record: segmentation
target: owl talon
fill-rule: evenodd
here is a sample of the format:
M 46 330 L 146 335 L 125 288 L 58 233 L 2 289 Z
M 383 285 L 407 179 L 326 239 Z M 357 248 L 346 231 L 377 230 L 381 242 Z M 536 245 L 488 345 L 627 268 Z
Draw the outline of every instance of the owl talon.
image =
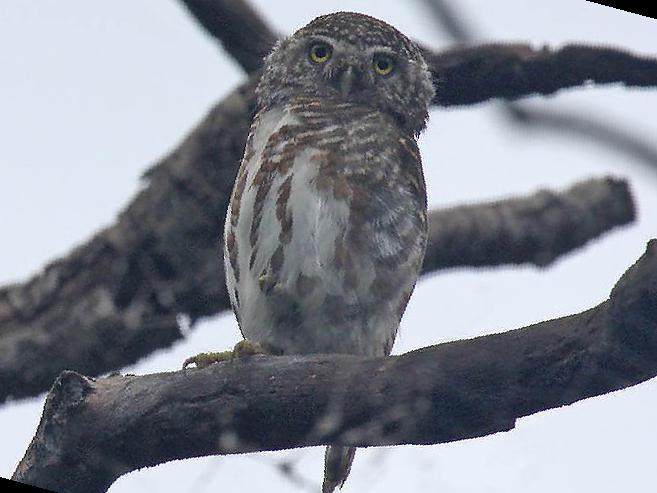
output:
M 217 362 L 231 361 L 237 359 L 248 357 L 258 354 L 270 354 L 261 345 L 255 342 L 247 340 L 242 340 L 235 345 L 232 351 L 212 352 L 208 352 L 200 353 L 184 360 L 182 368 L 185 369 L 193 364 L 198 368 L 205 368 Z
M 204 368 L 214 363 L 231 360 L 233 357 L 233 351 L 223 351 L 221 352 L 208 352 L 200 353 L 194 356 L 187 358 L 183 363 L 182 369 L 185 369 L 193 364 L 195 364 L 197 368 Z

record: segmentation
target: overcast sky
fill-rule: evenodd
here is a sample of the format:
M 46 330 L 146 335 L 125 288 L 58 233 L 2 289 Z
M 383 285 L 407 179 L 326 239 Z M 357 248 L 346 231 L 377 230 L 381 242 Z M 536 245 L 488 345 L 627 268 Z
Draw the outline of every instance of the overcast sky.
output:
M 0 220 L 2 235 L 0 282 L 22 280 L 111 221 L 140 186 L 139 177 L 145 168 L 172 149 L 213 104 L 243 78 L 240 70 L 193 22 L 174 0 L 3 0 L 0 4 Z M 435 343 L 510 329 L 583 310 L 604 300 L 620 275 L 641 255 L 649 238 L 657 236 L 657 170 L 575 137 L 541 132 L 526 133 L 503 122 L 494 103 L 474 107 L 432 111 L 429 127 L 420 141 L 432 207 L 528 193 L 540 188 L 564 188 L 576 180 L 608 174 L 629 178 L 639 206 L 639 221 L 614 232 L 544 269 L 530 267 L 448 271 L 422 279 L 411 301 L 393 352 L 399 353 Z M 654 445 L 657 441 L 654 413 L 657 408 L 657 380 L 636 387 L 522 419 L 512 432 L 447 445 L 360 450 L 344 492 L 428 491 L 510 493 L 654 491 Z M 572 41 L 617 45 L 650 55 L 657 45 L 657 21 L 578 0 L 458 0 L 459 6 L 489 40 L 521 40 L 554 46 Z M 272 491 L 311 491 L 321 480 L 323 449 L 316 449 L 181 461 L 129 474 L 113 484 L 110 493 Z M 416 39 L 439 48 L 448 44 L 418 1 L 258 1 L 254 2 L 280 32 L 289 33 L 317 15 L 338 10 L 355 10 L 382 18 Z M 579 88 L 548 99 L 536 98 L 527 101 L 539 107 L 576 109 L 618 124 L 654 141 L 657 134 L 657 98 L 654 92 L 611 88 Z M 201 322 L 186 340 L 125 370 L 137 373 L 177 369 L 184 358 L 203 350 L 229 348 L 240 338 L 232 315 L 227 314 Z M 43 402 L 41 397 L 0 407 L 0 475 L 9 477 L 34 433 Z M 300 489 L 275 468 L 282 459 L 291 460 L 306 489 Z

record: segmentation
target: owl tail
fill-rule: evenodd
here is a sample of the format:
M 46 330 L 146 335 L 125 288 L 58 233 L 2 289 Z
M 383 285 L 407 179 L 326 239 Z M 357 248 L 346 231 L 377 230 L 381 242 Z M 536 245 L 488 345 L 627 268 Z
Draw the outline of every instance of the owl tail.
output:
M 328 446 L 325 455 L 325 466 L 322 493 L 333 493 L 336 487 L 342 487 L 349 474 L 354 457 L 356 449 L 352 447 Z

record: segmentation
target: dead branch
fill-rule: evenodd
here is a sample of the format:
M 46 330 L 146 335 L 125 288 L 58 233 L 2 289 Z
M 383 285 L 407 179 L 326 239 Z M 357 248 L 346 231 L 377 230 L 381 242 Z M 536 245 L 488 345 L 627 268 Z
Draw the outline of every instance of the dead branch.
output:
M 138 376 L 117 376 L 96 380 L 68 371 L 60 375 L 48 395 L 38 430 L 12 479 L 66 493 L 103 493 L 120 475 L 139 468 L 181 458 L 333 444 L 371 446 L 398 444 L 432 444 L 472 438 L 512 429 L 517 418 L 637 384 L 657 375 L 657 240 L 651 240 L 644 255 L 619 280 L 607 301 L 582 313 L 540 323 L 522 329 L 424 348 L 401 356 L 371 359 L 345 355 L 293 357 L 258 357 L 212 365 L 206 369 Z
M 486 266 L 527 263 L 545 267 L 559 257 L 582 246 L 611 228 L 633 221 L 635 212 L 627 184 L 622 180 L 608 178 L 583 181 L 563 192 L 557 193 L 543 190 L 526 197 L 430 211 L 430 245 L 425 256 L 424 267 L 425 272 L 452 267 L 467 266 Z
M 207 32 L 218 39 L 225 50 L 248 74 L 262 67 L 262 60 L 272 48 L 278 37 L 262 18 L 249 3 L 241 0 L 180 0 L 193 16 Z
M 578 44 L 568 44 L 555 50 L 546 46 L 536 49 L 527 44 L 495 44 L 457 47 L 439 52 L 424 50 L 424 55 L 432 70 L 436 87 L 436 104 L 446 106 L 475 104 L 497 98 L 513 100 L 531 95 L 552 95 L 560 90 L 587 85 L 604 85 L 617 83 L 627 87 L 657 87 L 657 58 L 639 56 L 618 48 L 589 46 Z
M 181 338 L 176 316 L 181 313 L 188 314 L 192 321 L 228 307 L 219 254 L 223 218 L 253 111 L 253 84 L 246 82 L 217 105 L 175 151 L 147 172 L 148 183 L 121 214 L 115 224 L 98 233 L 86 243 L 76 248 L 65 258 L 55 261 L 26 283 L 0 288 L 0 402 L 12 397 L 25 397 L 43 392 L 63 369 L 74 369 L 93 375 L 117 369 Z

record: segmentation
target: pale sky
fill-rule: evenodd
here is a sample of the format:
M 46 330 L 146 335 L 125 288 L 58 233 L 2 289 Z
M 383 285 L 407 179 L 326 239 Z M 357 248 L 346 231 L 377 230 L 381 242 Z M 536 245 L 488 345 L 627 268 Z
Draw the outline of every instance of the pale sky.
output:
M 112 220 L 137 190 L 143 170 L 174 147 L 211 106 L 243 78 L 241 71 L 190 19 L 174 0 L 5 0 L 0 3 L 0 178 L 1 282 L 22 280 Z M 510 329 L 583 310 L 605 299 L 616 280 L 643 252 L 648 238 L 657 237 L 657 170 L 574 137 L 537 132 L 525 133 L 503 122 L 492 102 L 474 107 L 432 111 L 429 127 L 420 141 L 432 207 L 527 193 L 543 187 L 564 188 L 576 180 L 608 174 L 629 178 L 638 204 L 639 221 L 616 231 L 546 268 L 461 269 L 438 273 L 421 281 L 407 310 L 394 351 L 398 353 L 436 343 Z M 657 440 L 654 412 L 657 407 L 657 381 L 519 420 L 515 431 L 444 445 L 360 450 L 344 492 L 417 491 L 511 493 L 654 491 L 654 444 Z M 458 5 L 490 40 L 517 40 L 554 46 L 573 41 L 619 46 L 645 54 L 656 53 L 657 21 L 579 0 L 459 0 Z M 321 482 L 323 449 L 311 449 L 179 461 L 126 475 L 111 486 L 110 493 L 271 491 L 314 491 Z M 354 10 L 381 17 L 417 40 L 439 48 L 447 42 L 419 3 L 364 0 L 314 2 L 257 0 L 256 4 L 279 31 L 289 33 L 315 16 L 337 10 Z M 655 92 L 610 88 L 577 89 L 549 98 L 532 98 L 527 102 L 552 109 L 571 108 L 618 123 L 654 141 L 657 134 L 657 98 Z M 190 336 L 170 349 L 151 356 L 125 371 L 140 373 L 177 369 L 186 357 L 204 350 L 228 348 L 240 338 L 232 315 L 226 314 L 200 322 Z M 44 396 L 0 407 L 0 476 L 9 477 L 34 433 Z M 282 459 L 290 459 L 308 487 L 300 488 L 280 474 L 275 465 Z

